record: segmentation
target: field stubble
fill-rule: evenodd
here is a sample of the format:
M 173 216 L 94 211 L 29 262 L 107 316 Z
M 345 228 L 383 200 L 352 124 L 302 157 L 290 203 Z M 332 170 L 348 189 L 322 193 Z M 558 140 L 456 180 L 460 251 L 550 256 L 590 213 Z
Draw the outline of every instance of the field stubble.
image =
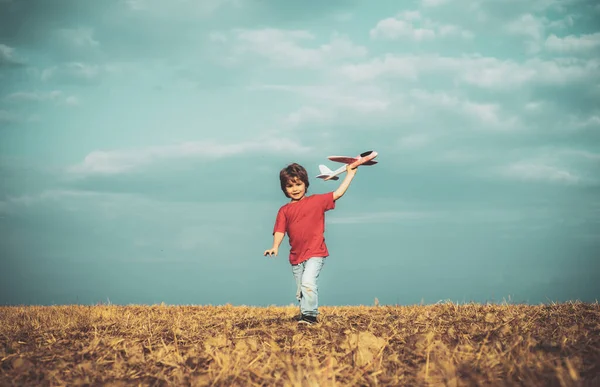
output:
M 96 305 L 0 307 L 0 385 L 162 385 L 321 386 L 366 385 L 529 386 L 600 386 L 600 305 L 576 302 L 544 305 L 453 304 L 449 303 L 417 306 L 358 306 L 320 307 L 320 323 L 314 326 L 298 325 L 294 318 L 298 312 L 298 307 L 196 306 L 136 306 Z

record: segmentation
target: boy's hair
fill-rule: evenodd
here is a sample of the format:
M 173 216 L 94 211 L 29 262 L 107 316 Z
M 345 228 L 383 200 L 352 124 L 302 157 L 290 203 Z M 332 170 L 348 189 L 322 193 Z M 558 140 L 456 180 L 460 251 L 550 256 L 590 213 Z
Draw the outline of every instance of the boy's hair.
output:
M 287 183 L 291 180 L 298 179 L 302 181 L 305 184 L 307 191 L 309 186 L 308 174 L 304 167 L 296 163 L 292 163 L 287 166 L 280 171 L 280 181 L 281 189 L 286 197 L 290 197 L 287 193 L 286 188 Z

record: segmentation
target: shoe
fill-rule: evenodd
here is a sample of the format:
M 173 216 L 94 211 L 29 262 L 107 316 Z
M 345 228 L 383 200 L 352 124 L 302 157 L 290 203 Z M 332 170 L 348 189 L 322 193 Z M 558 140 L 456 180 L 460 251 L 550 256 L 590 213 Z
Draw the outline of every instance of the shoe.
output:
M 298 322 L 304 324 L 312 325 L 313 324 L 317 323 L 318 321 L 316 316 L 302 315 Z

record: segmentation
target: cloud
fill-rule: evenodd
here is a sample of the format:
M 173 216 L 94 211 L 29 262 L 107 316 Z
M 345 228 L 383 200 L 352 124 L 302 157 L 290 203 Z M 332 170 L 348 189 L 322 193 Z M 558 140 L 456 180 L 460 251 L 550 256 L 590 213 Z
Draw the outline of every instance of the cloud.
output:
M 64 100 L 64 104 L 68 106 L 79 106 L 81 103 L 80 99 L 78 97 L 74 96 L 69 96 Z
M 25 91 L 17 92 L 10 94 L 3 99 L 10 102 L 54 102 L 59 105 L 75 106 L 79 104 L 79 99 L 75 96 L 64 96 L 63 92 L 59 90 L 55 90 L 46 92 L 38 91 Z
M 338 22 L 348 22 L 354 19 L 354 14 L 350 12 L 338 12 L 333 16 L 334 20 Z
M 384 211 L 382 212 L 375 212 L 364 214 L 360 214 L 349 216 L 331 217 L 327 219 L 327 223 L 336 224 L 343 224 L 388 223 L 394 223 L 404 221 L 426 220 L 437 219 L 440 214 L 432 211 Z
M 18 118 L 15 114 L 5 110 L 0 110 L 0 125 L 18 122 Z
M 430 112 L 432 107 L 441 108 L 450 112 L 460 112 L 466 117 L 474 119 L 476 124 L 483 124 L 486 129 L 497 129 L 508 130 L 517 128 L 521 126 L 518 117 L 509 115 L 502 111 L 502 107 L 497 103 L 482 103 L 471 101 L 467 99 L 462 99 L 458 97 L 442 91 L 432 92 L 420 89 L 414 89 L 409 92 L 411 100 L 419 102 L 427 108 Z
M 576 54 L 588 54 L 597 53 L 600 48 L 600 32 L 590 34 L 584 34 L 580 36 L 570 35 L 561 38 L 556 36 L 555 34 L 551 34 L 546 40 L 544 45 L 547 50 L 555 53 Z
M 72 62 L 59 67 L 60 66 L 55 66 L 44 70 L 41 75 L 42 80 L 46 81 L 60 74 L 61 73 L 68 76 L 75 78 L 89 80 L 97 78 L 102 70 L 101 66 L 97 65 L 93 65 L 77 62 Z
M 316 37 L 311 33 L 305 30 L 288 30 L 269 28 L 252 30 L 244 29 L 236 29 L 227 34 L 217 31 L 210 32 L 209 38 L 212 42 L 225 45 L 231 52 L 228 57 L 228 61 L 235 63 L 245 63 L 248 57 L 256 56 L 268 59 L 272 65 L 285 68 L 320 68 L 345 59 L 362 58 L 367 55 L 367 49 L 362 46 L 356 45 L 346 37 L 338 34 L 333 34 L 327 44 L 314 44 Z
M 600 60 L 595 58 L 590 60 L 571 58 L 561 58 L 545 60 L 533 58 L 521 63 L 512 60 L 476 55 L 464 55 L 460 57 L 451 57 L 435 55 L 404 55 L 386 54 L 383 58 L 379 57 L 363 63 L 341 65 L 340 73 L 353 81 L 360 82 L 369 81 L 385 77 L 397 78 L 415 82 L 422 76 L 433 74 L 452 76 L 452 80 L 483 88 L 511 90 L 529 83 L 535 83 L 549 85 L 563 85 L 574 82 L 586 82 L 600 74 Z
M 215 224 L 213 221 L 200 226 L 193 226 L 185 227 L 176 235 L 174 244 L 176 248 L 185 251 L 199 251 L 204 252 L 208 248 L 218 249 L 227 244 L 233 238 L 238 240 L 244 237 L 245 229 L 236 223 L 220 224 Z
M 100 193 L 91 191 L 56 189 L 49 189 L 37 194 L 28 194 L 15 197 L 9 197 L 6 203 L 10 203 L 25 206 L 31 206 L 41 202 L 61 200 L 66 199 L 70 200 L 84 198 L 97 198 L 101 197 L 106 198 L 113 198 L 129 196 L 125 194 L 105 193 Z
M 18 114 L 12 111 L 0 109 L 0 126 L 7 126 L 13 124 L 29 123 L 34 122 L 38 122 L 39 118 L 36 114 L 26 114 L 24 113 Z
M 541 50 L 543 38 L 545 33 L 545 19 L 540 18 L 535 16 L 530 13 L 527 13 L 522 15 L 518 18 L 508 23 L 505 28 L 508 33 L 522 37 L 527 39 L 526 43 L 527 51 L 531 54 L 536 54 Z
M 175 1 L 168 4 L 160 0 L 124 0 L 123 2 L 129 11 L 137 13 L 141 13 L 145 16 L 150 16 L 158 18 L 184 18 L 193 20 L 198 17 L 206 17 L 210 16 L 223 7 L 228 6 L 240 7 L 244 2 L 240 0 L 213 0 L 191 1 Z
M 398 141 L 398 145 L 400 149 L 418 149 L 422 148 L 433 141 L 433 135 L 426 133 L 414 133 L 401 137 Z
M 325 221 L 332 224 L 362 224 L 385 223 L 423 222 L 472 224 L 490 223 L 505 224 L 517 224 L 526 220 L 535 220 L 549 217 L 547 213 L 536 209 L 523 210 L 519 211 L 514 209 L 481 209 L 474 205 L 472 207 L 438 210 L 402 211 L 378 211 L 347 216 L 331 216 Z
M 34 72 L 42 82 L 50 82 L 55 81 L 60 82 L 90 84 L 89 83 L 99 82 L 102 78 L 110 75 L 126 73 L 135 69 L 140 69 L 136 65 L 129 63 L 117 63 L 95 64 L 80 62 L 69 62 L 45 68 L 43 70 Z
M 386 93 L 377 87 L 354 85 L 349 86 L 345 85 L 338 85 L 333 84 L 313 85 L 278 85 L 264 84 L 250 87 L 255 90 L 269 90 L 289 92 L 303 96 L 309 101 L 320 101 L 320 105 L 326 104 L 329 107 L 340 108 L 344 108 L 363 113 L 374 113 L 384 111 L 389 107 L 390 101 Z
M 24 64 L 21 60 L 16 57 L 15 53 L 15 49 L 7 45 L 0 43 L 0 68 L 5 67 L 18 67 Z
M 69 29 L 65 28 L 56 30 L 55 32 L 58 37 L 68 44 L 74 47 L 81 48 L 97 47 L 100 43 L 93 37 L 94 33 L 92 28 L 79 27 L 81 28 Z
M 425 7 L 436 7 L 446 3 L 450 1 L 451 0 L 421 0 L 421 4 Z
M 500 174 L 509 178 L 513 179 L 529 181 L 540 181 L 570 184 L 576 184 L 582 182 L 582 178 L 573 172 L 561 167 L 539 163 L 534 161 L 519 161 L 521 162 L 512 163 L 499 169 Z
M 157 146 L 138 149 L 106 151 L 94 151 L 88 154 L 81 163 L 67 168 L 68 172 L 77 175 L 91 175 L 95 174 L 108 175 L 120 174 L 133 171 L 139 168 L 161 160 L 192 158 L 219 159 L 243 154 L 260 152 L 273 153 L 304 153 L 310 149 L 289 139 L 267 139 L 263 141 L 253 141 L 230 144 L 222 144 L 211 142 L 186 142 L 175 145 Z
M 464 38 L 473 38 L 473 33 L 458 26 L 438 23 L 424 17 L 423 19 L 419 11 L 406 11 L 394 17 L 390 17 L 379 21 L 375 27 L 370 30 L 370 37 L 376 39 L 391 39 L 408 38 L 417 41 L 431 40 L 437 37 L 452 37 L 456 36 Z M 421 25 L 416 27 L 415 23 Z
M 302 98 L 300 107 L 290 112 L 285 118 L 283 124 L 286 127 L 293 129 L 306 124 L 333 124 L 338 125 L 344 122 L 351 122 L 355 123 L 357 118 L 364 117 L 371 119 L 379 117 L 386 113 L 390 113 L 390 108 L 393 102 L 385 92 L 378 87 L 374 87 L 367 85 L 339 85 L 332 82 L 330 84 L 314 85 L 289 85 L 265 84 L 250 86 L 251 90 L 271 91 L 288 93 L 296 95 Z M 321 126 L 320 131 L 321 135 L 329 135 L 325 132 Z
M 302 106 L 301 108 L 289 114 L 286 119 L 286 122 L 293 127 L 299 126 L 306 123 L 316 122 L 317 123 L 324 123 L 332 121 L 334 116 L 333 114 L 322 109 L 317 108 L 309 106 Z
M 9 95 L 5 97 L 5 100 L 14 101 L 35 101 L 37 102 L 50 100 L 51 101 L 59 99 L 62 95 L 62 92 L 58 90 L 47 92 L 34 91 L 36 92 L 16 92 Z

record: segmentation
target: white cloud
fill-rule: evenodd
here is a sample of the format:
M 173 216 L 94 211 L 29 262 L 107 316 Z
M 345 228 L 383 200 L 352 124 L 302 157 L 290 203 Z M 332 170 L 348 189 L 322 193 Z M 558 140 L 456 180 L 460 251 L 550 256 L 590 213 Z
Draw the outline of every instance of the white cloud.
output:
M 439 107 L 454 112 L 459 112 L 465 116 L 474 119 L 477 124 L 481 124 L 483 129 L 493 129 L 510 130 L 519 127 L 519 119 L 515 116 L 507 117 L 499 104 L 491 103 L 480 103 L 460 98 L 442 91 L 431 92 L 420 89 L 414 89 L 409 92 L 411 99 L 419 102 L 428 108 L 428 112 L 433 107 Z
M 127 71 L 139 71 L 139 66 L 131 63 L 116 63 L 94 64 L 79 62 L 70 62 L 59 65 L 48 67 L 36 73 L 43 82 L 48 82 L 58 79 L 82 81 L 83 82 L 91 82 L 96 81 L 107 75 L 123 73 Z
M 308 106 L 304 106 L 299 109 L 289 114 L 286 119 L 287 123 L 294 127 L 307 123 L 315 122 L 318 123 L 323 123 L 332 121 L 334 114 L 331 113 L 318 108 Z
M 31 114 L 27 116 L 23 114 L 17 114 L 13 112 L 6 110 L 0 110 L 0 125 L 5 125 L 12 124 L 38 122 L 39 118 L 36 114 Z
M 421 0 L 421 4 L 425 7 L 436 7 L 448 2 L 450 0 Z
M 545 104 L 543 101 L 530 101 L 532 102 L 528 102 L 524 107 L 525 107 L 525 110 L 532 112 L 537 112 L 541 111 Z
M 345 59 L 362 58 L 366 56 L 368 52 L 366 48 L 355 44 L 346 37 L 338 34 L 333 34 L 327 44 L 314 45 L 316 37 L 308 31 L 302 30 L 286 30 L 271 28 L 264 29 L 246 30 L 238 29 L 233 31 L 230 37 L 219 32 L 211 32 L 211 40 L 222 43 L 223 38 L 227 40 L 233 39 L 232 56 L 230 60 L 239 62 L 246 61 L 249 55 L 256 55 L 267 59 L 274 65 L 282 67 L 319 68 Z M 305 47 L 312 44 L 313 47 Z M 215 39 L 216 35 L 221 38 Z
M 67 106 L 79 106 L 81 102 L 79 98 L 75 96 L 70 96 L 66 98 L 64 102 Z
M 5 110 L 0 110 L 0 125 L 2 124 L 13 123 L 18 121 L 18 117 L 15 114 Z
M 6 101 L 13 102 L 43 102 L 50 101 L 60 105 L 74 106 L 79 105 L 79 99 L 75 96 L 64 96 L 63 92 L 59 90 L 48 91 L 50 92 L 34 91 L 26 91 L 16 92 L 9 95 L 4 98 Z
M 93 65 L 77 62 L 72 62 L 60 67 L 56 66 L 44 69 L 41 74 L 42 81 L 47 81 L 59 75 L 65 75 L 77 78 L 88 80 L 97 78 L 100 74 L 102 70 L 102 67 L 98 65 Z
M 100 43 L 93 37 L 94 33 L 92 28 L 79 27 L 81 28 L 69 29 L 60 29 L 56 31 L 56 34 L 66 42 L 71 45 L 75 47 L 94 47 L 99 46 Z
M 354 85 L 331 85 L 311 85 L 307 86 L 287 85 L 264 85 L 252 86 L 252 90 L 269 90 L 285 92 L 296 94 L 305 98 L 306 104 L 288 115 L 285 123 L 294 127 L 306 123 L 325 123 L 344 120 L 349 120 L 366 115 L 372 117 L 388 111 L 392 103 L 388 95 L 379 88 L 374 86 Z M 318 108 L 312 105 L 318 101 Z
M 354 19 L 354 14 L 350 12 L 342 12 L 334 15 L 334 20 L 338 21 L 339 22 L 348 22 Z
M 574 15 L 567 15 L 562 19 L 550 21 L 546 24 L 548 24 L 548 28 L 557 29 L 565 29 L 573 26 L 574 24 L 574 19 L 577 17 Z
M 448 163 L 457 164 L 471 164 L 476 161 L 480 161 L 484 158 L 480 153 L 472 150 L 467 151 L 458 149 L 453 149 L 449 150 L 443 151 L 439 154 L 439 160 L 443 162 L 444 164 Z
M 352 216 L 331 217 L 327 219 L 327 223 L 336 224 L 354 224 L 377 223 L 394 223 L 402 221 L 431 220 L 439 218 L 440 214 L 435 212 L 425 211 L 388 211 L 384 212 L 376 212 L 364 214 L 359 214 Z
M 332 216 L 328 218 L 327 223 L 336 224 L 365 224 L 382 223 L 423 222 L 427 221 L 449 223 L 459 223 L 463 224 L 468 223 L 474 224 L 483 223 L 501 223 L 508 224 L 521 222 L 528 219 L 538 219 L 548 217 L 547 213 L 534 210 L 525 211 L 505 208 L 501 209 L 492 209 L 466 208 L 412 211 L 388 211 L 374 212 L 345 216 Z
M 0 67 L 5 66 L 13 66 L 22 64 L 20 60 L 14 55 L 15 49 L 7 45 L 0 43 Z
M 419 149 L 432 142 L 433 138 L 432 134 L 424 133 L 414 133 L 401 137 L 398 141 L 398 145 L 400 149 Z
M 419 41 L 431 39 L 435 38 L 435 31 L 424 28 L 416 28 L 409 22 L 403 20 L 399 20 L 395 18 L 387 18 L 378 22 L 375 28 L 370 31 L 370 36 L 373 38 L 377 38 L 396 39 L 402 37 L 407 37 Z
M 182 229 L 175 238 L 174 244 L 176 248 L 186 251 L 206 251 L 207 248 L 219 248 L 228 243 L 232 238 L 243 237 L 244 228 L 233 224 L 220 225 L 212 222 L 199 226 L 190 226 Z
M 113 198 L 131 196 L 128 194 L 106 193 L 78 190 L 54 189 L 50 189 L 34 195 L 28 194 L 15 197 L 9 197 L 7 201 L 8 204 L 16 204 L 26 206 L 30 206 L 45 201 L 53 201 L 65 199 L 70 200 L 84 198 L 98 198 L 102 197 L 107 198 Z
M 209 33 L 209 40 L 213 42 L 221 42 L 221 43 L 229 41 L 228 40 L 227 36 L 225 33 L 217 31 L 213 31 Z
M 198 17 L 206 17 L 210 16 L 223 7 L 228 6 L 240 7 L 243 2 L 239 0 L 213 0 L 191 1 L 181 1 L 165 2 L 161 0 L 124 0 L 125 7 L 130 11 L 158 18 L 168 18 L 172 20 L 177 19 L 189 19 L 193 20 Z
M 539 40 L 543 37 L 545 29 L 543 20 L 529 13 L 521 15 L 518 19 L 512 21 L 507 24 L 506 29 L 510 33 L 530 38 L 535 40 Z
M 592 59 L 560 58 L 549 60 L 534 58 L 521 63 L 514 61 L 476 55 L 457 57 L 446 57 L 434 55 L 403 55 L 386 54 L 383 58 L 375 58 L 367 62 L 358 64 L 347 64 L 340 67 L 339 73 L 354 81 L 360 82 L 373 80 L 382 77 L 393 77 L 417 82 L 421 75 L 444 74 L 452 77 L 456 81 L 484 88 L 499 89 L 512 89 L 528 83 L 537 83 L 551 85 L 562 85 L 580 81 L 588 81 L 593 77 L 597 77 L 600 72 L 600 59 Z
M 449 108 L 455 108 L 460 106 L 461 102 L 459 98 L 446 92 L 441 91 L 431 92 L 426 90 L 420 89 L 414 89 L 410 91 L 410 98 L 429 105 L 439 106 Z
M 500 168 L 499 171 L 503 176 L 514 179 L 529 181 L 540 181 L 569 184 L 574 184 L 582 182 L 582 178 L 576 174 L 564 168 L 534 161 L 521 161 L 519 162 L 513 163 Z
M 569 35 L 562 38 L 558 37 L 554 34 L 552 34 L 545 40 L 545 48 L 550 51 L 569 54 L 590 54 L 596 52 L 600 47 L 600 32 L 590 34 L 586 34 L 579 36 Z
M 509 130 L 518 127 L 519 121 L 515 115 L 507 118 L 503 117 L 505 115 L 500 112 L 501 108 L 499 104 L 481 103 L 466 101 L 462 105 L 465 112 L 469 115 L 474 117 L 484 125 L 484 128 L 497 128 L 505 130 Z
M 449 36 L 452 37 L 456 36 L 466 38 L 473 38 L 473 33 L 458 26 L 437 23 L 427 18 L 423 19 L 419 11 L 406 11 L 394 17 L 391 17 L 380 20 L 374 28 L 370 30 L 370 37 L 376 39 L 390 39 L 407 38 L 418 41 L 433 40 L 436 36 L 445 37 Z
M 342 65 L 339 72 L 354 81 L 368 81 L 373 80 L 382 76 L 390 76 L 417 81 L 419 73 L 418 62 L 418 57 L 412 56 L 401 57 L 391 54 L 386 54 L 383 59 L 379 58 L 375 58 L 366 63 L 356 64 L 350 64 Z
M 63 93 L 57 89 L 53 91 L 45 92 L 36 91 L 32 92 L 25 92 L 25 91 L 13 93 L 5 97 L 5 100 L 12 101 L 34 101 L 38 102 L 43 101 L 55 101 L 61 98 Z
M 289 139 L 267 139 L 263 141 L 245 142 L 230 144 L 221 144 L 210 142 L 186 142 L 175 145 L 156 146 L 137 149 L 105 151 L 94 151 L 88 154 L 80 164 L 69 167 L 68 172 L 78 175 L 103 174 L 118 174 L 132 171 L 160 160 L 188 158 L 210 158 L 215 159 L 229 157 L 241 154 L 261 152 L 276 153 L 303 153 L 310 149 Z
M 596 162 L 594 163 L 600 162 L 600 153 L 596 153 L 588 151 L 577 149 L 562 149 L 560 150 L 554 151 L 560 154 L 568 156 L 572 156 L 576 158 L 591 162 Z
M 439 34 L 443 37 L 449 36 L 450 37 L 461 37 L 466 39 L 470 39 L 474 38 L 474 33 L 461 27 L 454 25 L 447 24 L 443 24 L 438 27 Z
M 600 115 L 595 114 L 588 117 L 581 119 L 583 118 L 575 118 L 571 120 L 571 125 L 577 128 L 596 128 L 600 129 Z
M 527 50 L 530 54 L 536 54 L 541 50 L 543 38 L 545 33 L 545 23 L 546 19 L 536 17 L 530 13 L 527 13 L 522 15 L 518 18 L 508 23 L 505 28 L 510 33 L 527 39 L 525 42 Z

